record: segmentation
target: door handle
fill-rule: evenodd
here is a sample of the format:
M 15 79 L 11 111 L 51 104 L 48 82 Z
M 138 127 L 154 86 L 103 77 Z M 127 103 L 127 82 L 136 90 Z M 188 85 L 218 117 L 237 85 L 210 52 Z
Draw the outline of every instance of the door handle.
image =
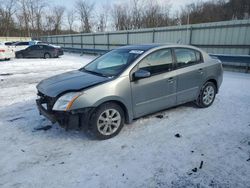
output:
M 201 68 L 198 70 L 199 74 L 203 74 L 204 72 L 202 68 Z
M 168 81 L 170 84 L 174 83 L 174 78 L 172 77 L 171 76 L 168 80 Z

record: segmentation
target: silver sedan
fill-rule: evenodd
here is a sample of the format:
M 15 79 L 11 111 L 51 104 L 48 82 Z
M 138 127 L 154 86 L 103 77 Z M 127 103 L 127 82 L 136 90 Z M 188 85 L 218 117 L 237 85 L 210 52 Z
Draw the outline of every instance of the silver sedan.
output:
M 65 73 L 49 78 L 40 82 L 37 86 L 39 98 L 37 103 L 40 114 L 44 115 L 53 122 L 57 122 L 67 129 L 72 128 L 88 130 L 98 139 L 108 139 L 118 134 L 125 123 L 130 123 L 133 119 L 181 104 L 193 101 L 201 108 L 209 107 L 213 102 L 222 82 L 223 76 L 222 64 L 217 60 L 212 58 L 205 52 L 193 46 L 179 45 L 150 44 L 148 45 L 134 45 L 122 47 L 111 51 L 97 58 L 84 67 L 78 70 Z

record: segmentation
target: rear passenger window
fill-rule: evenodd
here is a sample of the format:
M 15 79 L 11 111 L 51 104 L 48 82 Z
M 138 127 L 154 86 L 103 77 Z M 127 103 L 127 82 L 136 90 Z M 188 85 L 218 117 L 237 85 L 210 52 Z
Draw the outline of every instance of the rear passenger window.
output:
M 150 54 L 142 60 L 139 64 L 139 69 L 147 70 L 148 71 L 152 74 L 156 74 L 166 72 L 172 70 L 173 62 L 172 56 L 171 49 L 161 49 L 163 50 L 159 50 Z
M 40 45 L 38 45 L 38 46 L 40 50 L 45 48 L 43 47 L 45 46 Z
M 178 48 L 180 49 L 174 49 L 176 57 L 177 64 L 177 68 L 185 67 L 188 66 L 197 64 L 202 62 L 202 58 L 201 53 L 195 50 L 182 48 Z
M 38 50 L 39 49 L 38 46 L 34 45 L 32 46 L 30 46 L 29 49 L 34 50 Z

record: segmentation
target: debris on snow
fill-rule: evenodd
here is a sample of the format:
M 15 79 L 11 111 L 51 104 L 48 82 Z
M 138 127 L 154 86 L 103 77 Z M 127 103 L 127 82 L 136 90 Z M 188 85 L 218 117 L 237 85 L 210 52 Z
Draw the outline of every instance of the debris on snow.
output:
M 15 118 L 8 120 L 9 122 L 13 122 L 17 120 L 24 119 L 24 117 L 19 117 Z
M 163 115 L 159 114 L 160 115 L 156 115 L 155 117 L 161 119 L 164 117 Z
M 126 145 L 122 145 L 121 148 L 122 149 L 126 148 L 128 146 Z
M 193 168 L 192 170 L 193 172 L 197 172 L 198 169 L 197 168 Z
M 178 133 L 174 135 L 176 136 L 174 137 L 180 138 L 182 136 Z
M 34 129 L 37 131 L 43 130 L 46 131 L 52 128 L 52 126 L 50 125 L 46 125 L 48 126 L 39 127 Z
M 4 74 L 0 74 L 0 76 L 10 76 L 14 74 L 12 73 L 2 73 Z
M 125 187 L 161 187 L 198 187 L 216 187 L 243 188 L 250 184 L 249 173 L 250 158 L 249 154 L 250 130 L 249 113 L 250 87 L 248 87 L 250 80 L 250 74 L 224 72 L 224 77 L 222 86 L 212 106 L 205 109 L 199 109 L 184 105 L 169 109 L 162 113 L 164 119 L 157 119 L 155 114 L 133 121 L 131 125 L 125 126 L 119 135 L 107 141 L 102 142 L 90 139 L 84 134 L 71 131 L 67 133 L 58 126 L 54 126 L 45 118 L 39 115 L 35 102 L 37 92 L 35 83 L 54 75 L 81 68 L 87 61 L 86 56 L 72 55 L 65 54 L 62 58 L 50 59 L 14 59 L 8 63 L 1 65 L 1 73 L 13 73 L 13 76 L 0 77 L 5 80 L 0 82 L 0 152 L 1 157 L 0 164 L 1 187 L 12 187 L 18 184 L 22 187 L 57 187 Z M 33 134 L 34 128 L 51 124 L 53 129 L 44 134 Z M 7 120 L 22 116 L 25 118 L 12 123 Z M 181 139 L 172 139 L 176 133 L 185 134 Z M 162 168 L 163 172 L 154 173 L 157 168 Z M 198 169 L 202 160 L 203 162 L 202 170 Z M 168 121 L 164 121 L 166 117 L 165 112 L 169 115 Z M 196 161 L 195 165 L 190 167 L 190 163 Z M 19 126 L 7 126 L 15 123 Z M 196 166 L 197 172 L 191 170 Z M 198 173 L 205 169 L 205 173 Z M 207 157 L 202 157 L 202 152 Z M 59 164 L 62 160 L 65 164 Z M 237 146 L 242 147 L 240 151 Z M 24 154 L 21 149 L 25 150 Z
M 200 169 L 202 169 L 203 165 L 203 161 L 201 161 L 199 168 Z

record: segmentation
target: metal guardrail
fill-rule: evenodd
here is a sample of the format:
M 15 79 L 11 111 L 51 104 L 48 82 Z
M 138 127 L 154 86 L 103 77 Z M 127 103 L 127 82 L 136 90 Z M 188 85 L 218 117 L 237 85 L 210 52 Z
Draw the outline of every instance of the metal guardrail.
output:
M 83 48 L 85 49 L 80 48 L 64 47 L 62 47 L 65 52 L 70 52 L 75 53 L 86 54 L 101 55 L 109 51 L 109 50 L 96 49 L 88 48 Z
M 225 68 L 240 70 L 245 72 L 249 72 L 250 70 L 250 55 L 236 55 L 218 54 L 209 54 L 211 57 L 219 59 L 222 63 Z M 67 52 L 78 53 L 82 54 L 86 54 L 101 55 L 109 51 L 110 50 L 94 49 L 86 48 L 82 49 L 82 48 L 63 47 L 64 51 Z
M 246 72 L 247 74 L 250 70 L 250 55 L 236 55 L 218 54 L 208 54 L 212 57 L 218 58 L 222 63 L 225 68 L 241 70 Z
M 41 36 L 40 40 L 56 45 L 68 48 L 84 48 L 95 49 L 110 50 L 120 46 L 127 45 L 151 43 L 178 43 L 196 46 L 210 53 L 215 54 L 250 55 L 250 39 L 249 35 L 250 27 L 250 19 L 246 20 L 237 20 L 207 23 L 187 25 L 174 26 L 155 28 L 141 29 L 133 30 L 115 31 L 95 33 L 85 33 L 61 35 Z

